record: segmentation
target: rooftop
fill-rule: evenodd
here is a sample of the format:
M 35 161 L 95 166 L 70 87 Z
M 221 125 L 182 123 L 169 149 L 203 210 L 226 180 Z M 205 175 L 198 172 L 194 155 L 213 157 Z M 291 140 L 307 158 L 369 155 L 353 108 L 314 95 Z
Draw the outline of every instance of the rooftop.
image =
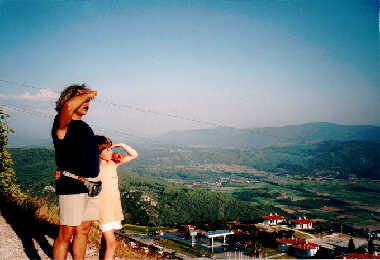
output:
M 194 229 L 197 227 L 194 225 L 182 225 L 184 228 L 189 229 Z
M 284 220 L 285 218 L 285 217 L 278 215 L 271 215 L 267 216 L 263 216 L 263 219 L 274 220 Z
M 305 243 L 305 240 L 304 239 L 296 238 L 282 238 L 280 239 L 276 239 L 276 242 L 280 244 L 286 244 L 291 245 L 289 244 Z
M 295 219 L 291 221 L 292 223 L 301 224 L 309 224 L 314 222 L 314 221 L 307 219 Z
M 235 233 L 229 230 L 217 230 L 215 231 L 210 231 L 205 233 L 207 234 L 205 234 L 208 238 L 217 237 L 223 236 L 226 235 L 231 235 Z
M 319 245 L 318 244 L 310 243 L 304 243 L 300 244 L 292 245 L 292 247 L 302 250 L 308 250 L 313 249 L 319 247 Z

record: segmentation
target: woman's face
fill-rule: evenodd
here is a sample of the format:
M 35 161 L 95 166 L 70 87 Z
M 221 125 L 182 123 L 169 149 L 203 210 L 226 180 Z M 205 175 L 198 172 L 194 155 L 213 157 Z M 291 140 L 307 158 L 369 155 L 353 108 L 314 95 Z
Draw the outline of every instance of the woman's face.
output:
M 110 147 L 107 148 L 102 150 L 102 151 L 99 156 L 100 158 L 100 159 L 104 160 L 108 160 L 107 161 L 112 159 L 112 148 Z

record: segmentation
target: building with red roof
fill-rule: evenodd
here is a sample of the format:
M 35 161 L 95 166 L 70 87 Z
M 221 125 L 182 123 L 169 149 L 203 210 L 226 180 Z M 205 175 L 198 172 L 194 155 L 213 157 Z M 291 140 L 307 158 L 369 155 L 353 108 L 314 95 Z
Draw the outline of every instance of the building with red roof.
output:
M 276 239 L 277 246 L 279 251 L 287 251 L 289 246 L 296 244 L 305 243 L 305 241 L 304 239 L 296 238 L 282 238 L 280 239 Z
M 278 213 L 273 214 L 271 212 L 269 216 L 263 216 L 262 218 L 264 219 L 263 224 L 272 225 L 277 225 L 285 221 L 286 220 L 285 217 L 278 215 L 276 214 Z
M 313 228 L 312 225 L 314 221 L 308 219 L 307 220 L 305 216 L 302 220 L 302 218 L 296 219 L 291 220 L 292 226 L 292 228 L 297 229 L 311 229 Z
M 364 254 L 354 253 L 350 253 L 350 254 L 338 256 L 335 258 L 340 259 L 380 259 L 380 256 L 375 255 L 371 254 Z
M 315 255 L 319 249 L 319 245 L 314 243 L 304 243 L 300 244 L 297 244 L 291 245 L 291 253 L 298 257 L 304 258 L 306 257 L 310 257 Z
M 191 231 L 196 229 L 196 226 L 192 225 L 182 225 L 183 228 L 188 230 Z

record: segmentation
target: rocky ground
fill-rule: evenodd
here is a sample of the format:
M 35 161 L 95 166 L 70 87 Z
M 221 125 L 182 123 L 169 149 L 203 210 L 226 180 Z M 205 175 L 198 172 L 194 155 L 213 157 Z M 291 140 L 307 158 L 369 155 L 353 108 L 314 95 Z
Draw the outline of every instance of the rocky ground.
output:
M 37 232 L 34 230 L 23 230 L 5 216 L 0 211 L 0 259 L 46 259 L 51 258 L 54 239 L 45 232 Z M 87 246 L 86 258 L 98 258 L 97 248 L 90 245 Z M 70 253 L 68 259 L 71 259 Z

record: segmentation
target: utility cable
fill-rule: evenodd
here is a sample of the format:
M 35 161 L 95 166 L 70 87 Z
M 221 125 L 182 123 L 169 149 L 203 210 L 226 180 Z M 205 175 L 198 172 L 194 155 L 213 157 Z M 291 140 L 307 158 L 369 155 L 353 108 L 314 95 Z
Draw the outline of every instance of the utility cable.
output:
M 245 131 L 255 135 L 264 136 L 278 139 L 282 140 L 293 141 L 297 141 L 296 138 L 287 137 L 264 133 L 254 129 L 241 129 L 236 127 L 223 124 L 219 124 L 214 122 L 201 120 L 196 119 L 187 117 L 180 115 L 155 111 L 150 109 L 142 108 L 137 106 L 120 104 L 107 100 L 103 98 L 97 98 L 93 101 L 97 102 L 120 108 L 124 108 L 144 113 L 149 113 L 158 116 L 163 116 L 177 119 L 196 123 L 205 125 L 209 125 L 215 127 L 220 127 L 232 129 L 234 130 Z M 45 90 L 49 88 L 43 88 L 28 84 L 21 83 L 13 81 L 3 80 L 5 79 L 0 79 L 0 82 L 2 82 L 15 85 L 19 87 L 34 89 Z M 57 94 L 60 94 L 55 91 L 50 89 L 49 90 Z M 1 88 L 5 86 L 0 85 Z
M 120 137 L 129 138 L 133 138 L 138 140 L 141 142 L 148 143 L 160 146 L 168 146 L 164 148 L 166 149 L 170 146 L 172 148 L 175 146 L 171 145 L 167 145 L 160 142 L 156 141 L 151 138 L 140 136 L 135 135 L 124 131 L 107 128 L 101 127 L 95 124 L 93 126 L 94 130 L 95 129 L 110 135 L 112 134 Z M 10 104 L 6 103 L 0 103 L 0 107 L 1 106 L 5 108 L 16 112 L 20 112 L 26 114 L 52 120 L 54 119 L 55 115 L 48 113 L 44 113 L 40 111 L 33 109 L 28 109 Z

